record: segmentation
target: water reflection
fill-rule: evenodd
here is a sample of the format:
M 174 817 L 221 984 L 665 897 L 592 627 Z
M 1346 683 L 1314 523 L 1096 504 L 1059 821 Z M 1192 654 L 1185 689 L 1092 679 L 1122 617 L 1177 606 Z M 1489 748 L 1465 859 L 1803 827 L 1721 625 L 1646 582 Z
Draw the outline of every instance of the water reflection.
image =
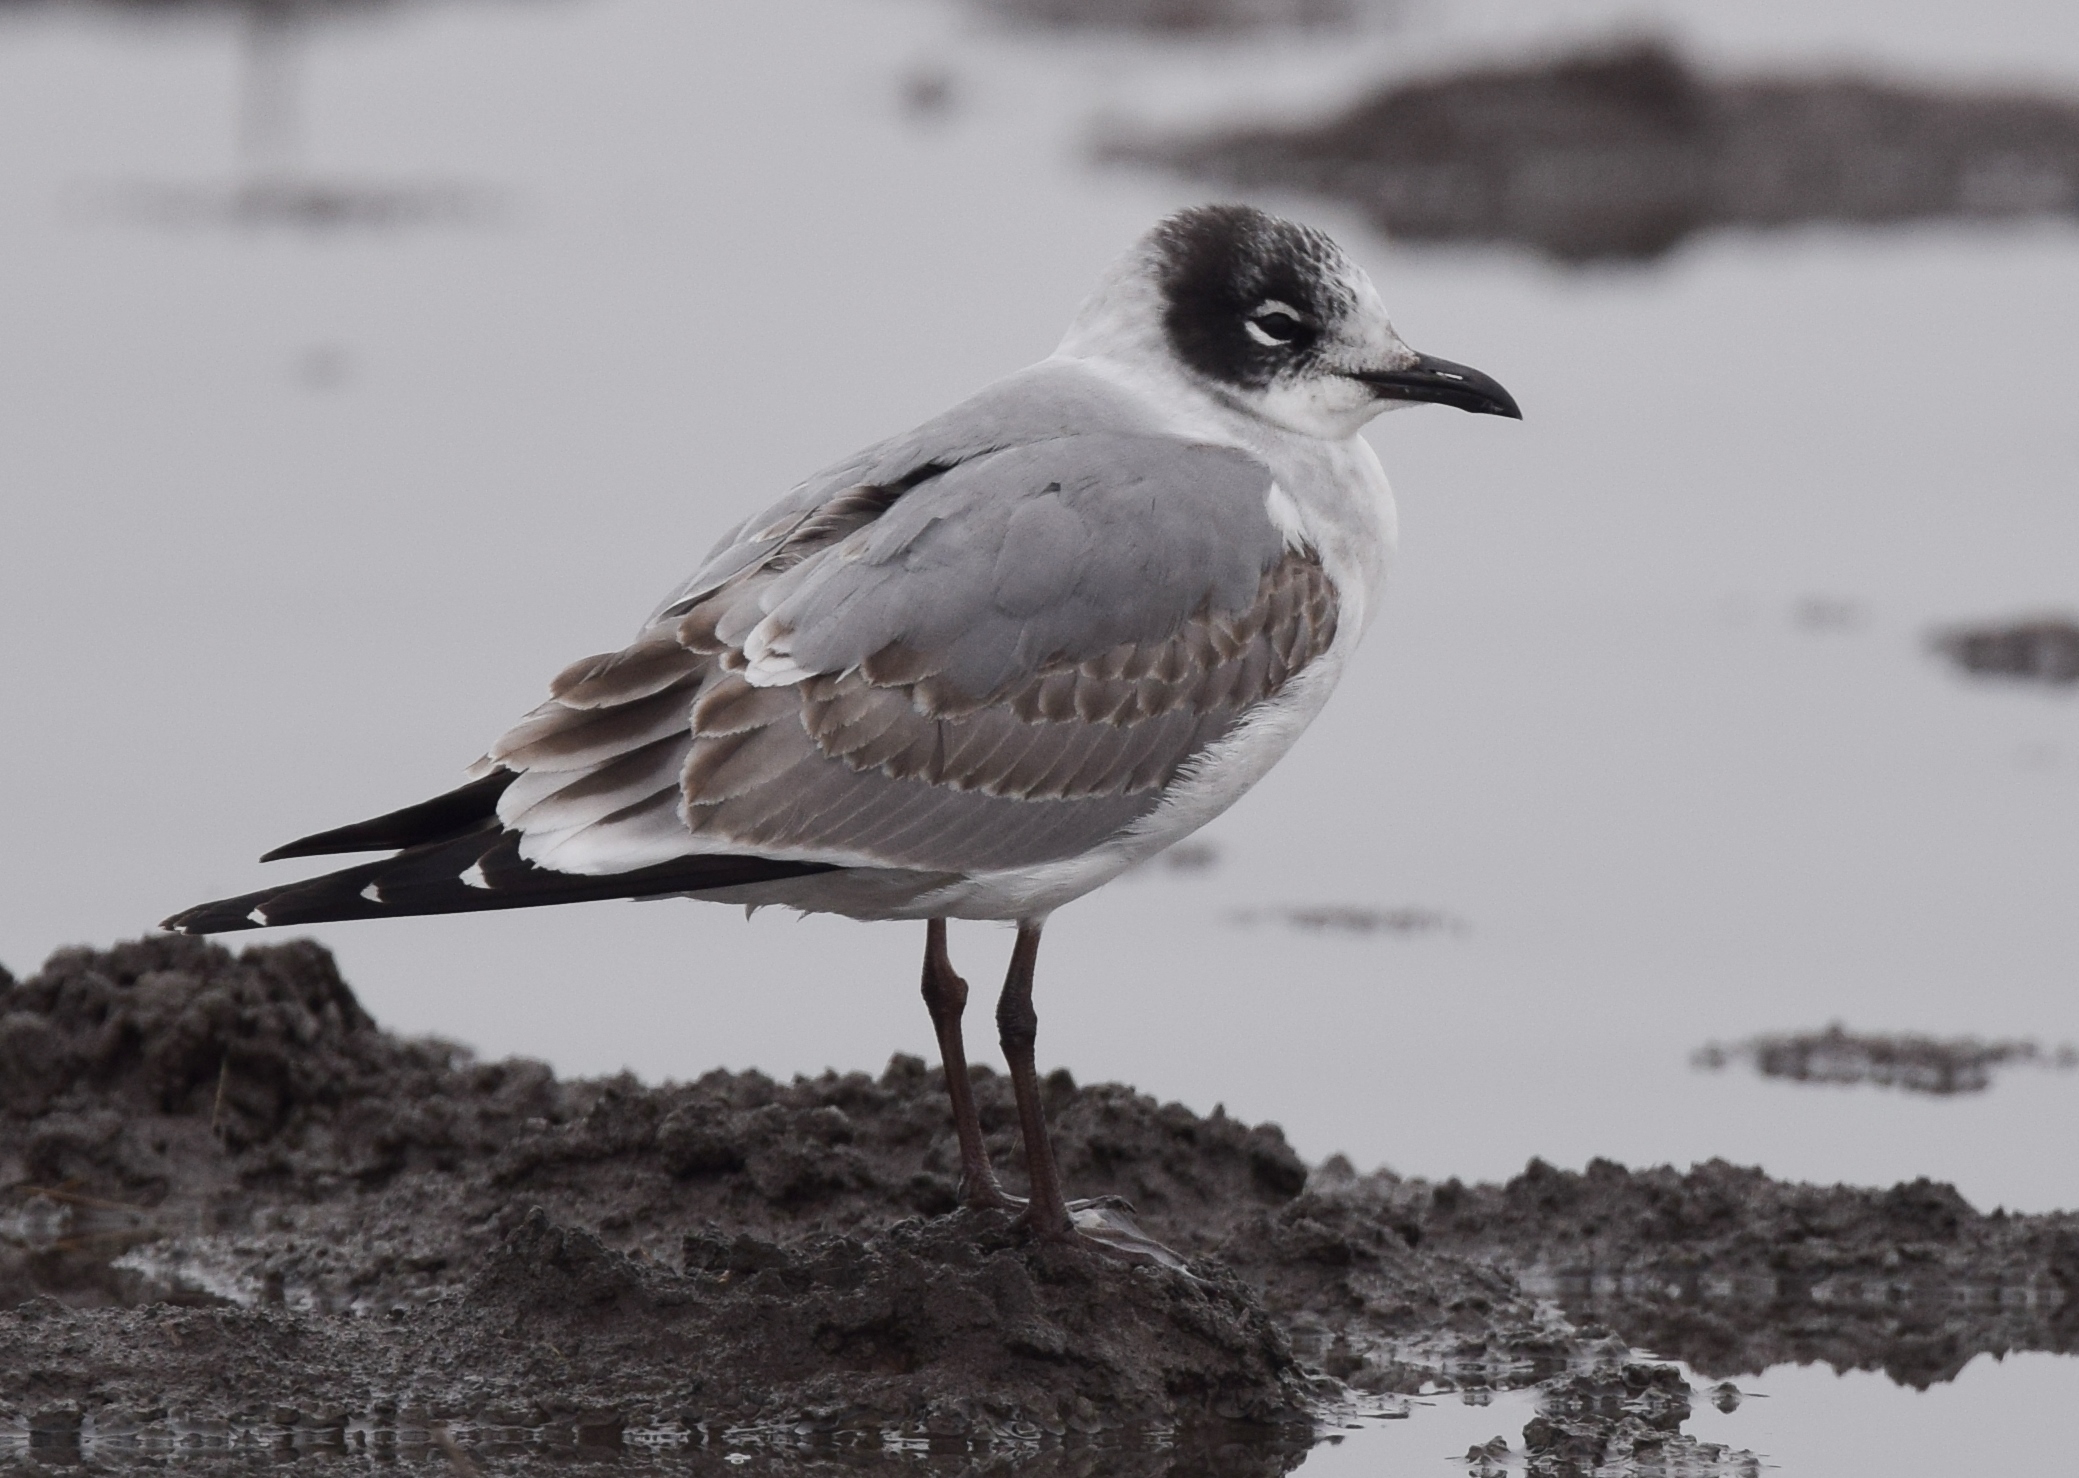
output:
M 1021 1478 L 1280 1478 L 1306 1461 L 1306 1448 L 1249 1441 L 1160 1437 L 1134 1443 L 971 1452 L 962 1447 L 807 1440 L 793 1434 L 733 1433 L 708 1442 L 702 1434 L 666 1431 L 599 1435 L 580 1431 L 431 1424 L 403 1427 L 344 1421 L 336 1425 L 159 1423 L 152 1432 L 108 1423 L 31 1430 L 0 1423 L 0 1461 L 11 1459 L 24 1471 L 205 1469 L 214 1472 L 316 1467 L 324 1472 L 413 1469 L 473 1478 L 480 1473 L 587 1470 L 742 1478 L 853 1474 L 941 1478 L 1016 1474 Z
M 174 229 L 221 227 L 243 230 L 285 229 L 303 232 L 374 231 L 427 226 L 473 226 L 493 223 L 504 215 L 505 197 L 486 187 L 441 181 L 425 182 L 269 177 L 226 183 L 137 182 L 77 187 L 67 192 L 68 214 L 84 223 L 111 222 Z
M 116 222 L 164 228 L 226 227 L 243 230 L 284 227 L 307 233 L 489 224 L 500 217 L 505 203 L 501 191 L 480 183 L 329 176 L 313 172 L 306 163 L 306 95 L 310 56 L 325 29 L 341 19 L 420 8 L 415 0 L 80 0 L 69 8 L 113 11 L 139 20 L 228 21 L 236 27 L 239 52 L 234 133 L 238 169 L 232 181 L 136 181 L 73 184 L 62 201 L 68 217 L 85 222 Z
M 236 139 L 242 159 L 253 167 L 278 167 L 287 164 L 302 139 L 303 92 L 308 50 L 320 26 L 331 18 L 404 8 L 414 0 L 70 0 L 15 0 L 0 10 L 42 8 L 104 11 L 141 20 L 161 21 L 178 18 L 229 18 L 238 29 L 240 54 Z

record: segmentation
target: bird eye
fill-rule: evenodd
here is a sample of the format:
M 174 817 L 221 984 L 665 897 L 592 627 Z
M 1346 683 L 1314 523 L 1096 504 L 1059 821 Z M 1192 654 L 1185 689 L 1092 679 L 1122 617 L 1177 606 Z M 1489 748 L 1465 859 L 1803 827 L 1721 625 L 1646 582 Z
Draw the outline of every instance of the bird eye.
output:
M 1309 331 L 1304 321 L 1285 304 L 1270 302 L 1262 305 L 1244 322 L 1246 330 L 1257 343 L 1269 347 L 1288 347 L 1307 336 Z

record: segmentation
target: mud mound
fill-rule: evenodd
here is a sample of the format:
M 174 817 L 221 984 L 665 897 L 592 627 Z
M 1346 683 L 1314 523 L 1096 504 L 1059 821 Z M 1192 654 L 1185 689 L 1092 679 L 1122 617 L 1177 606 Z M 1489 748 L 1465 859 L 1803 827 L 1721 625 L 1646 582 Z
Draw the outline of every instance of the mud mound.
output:
M 776 1081 L 751 1071 L 650 1088 L 630 1078 L 560 1082 L 541 1063 L 478 1063 L 453 1044 L 395 1039 L 370 1022 L 322 949 L 301 943 L 244 952 L 171 937 L 60 955 L 27 981 L 0 975 L 0 1310 L 0 1449 L 130 1459 L 178 1442 L 218 1443 L 226 1456 L 425 1448 L 437 1437 L 499 1454 L 502 1471 L 669 1450 L 697 1470 L 759 1446 L 820 1471 L 888 1441 L 972 1452 L 1044 1450 L 1037 1472 L 1094 1472 L 1071 1454 L 1096 1440 L 1110 1472 L 1279 1473 L 1293 1461 L 1292 1422 L 1422 1391 L 1542 1385 L 1545 1408 L 1518 1461 L 1543 1474 L 1677 1457 L 1699 1473 L 1735 1470 L 1679 1432 L 1674 1372 L 1638 1357 L 1644 1346 L 1719 1376 L 1815 1358 L 1920 1384 L 1949 1377 L 1979 1351 L 2079 1349 L 2079 1217 L 1981 1215 L 1947 1187 L 1921 1182 L 1884 1191 L 1788 1185 L 1726 1165 L 1634 1172 L 1599 1161 L 1579 1175 L 1536 1164 L 1506 1186 L 1433 1185 L 1331 1161 L 1309 1173 L 1277 1131 L 1053 1074 L 1045 1106 L 1072 1187 L 1131 1200 L 1148 1229 L 1192 1258 L 1195 1278 L 1030 1242 L 1000 1217 L 954 1211 L 957 1154 L 938 1072 L 900 1056 L 883 1072 Z M 1017 1181 L 1015 1116 L 1006 1080 L 978 1069 L 973 1081 L 997 1165 Z M 1190 1451 L 1134 1446 L 1137 1431 Z
M 1959 627 L 1937 632 L 1930 642 L 1935 651 L 1972 676 L 2018 679 L 2065 687 L 2079 681 L 2079 623 L 2068 617 L 2053 616 Z
M 1389 235 L 1415 241 L 1517 243 L 1563 261 L 1655 258 L 1701 230 L 1729 227 L 1764 229 L 1814 223 L 1871 225 L 1947 218 L 1989 220 L 2069 216 L 2079 209 L 2079 103 L 2063 98 L 1940 90 L 1854 77 L 1711 79 L 1659 44 L 1578 53 L 1528 65 L 1479 69 L 1391 86 L 1317 126 L 1234 130 L 1192 138 L 1116 141 L 1106 152 L 1236 186 L 1310 190 L 1351 203 Z
M 98 951 L 62 950 L 35 976 L 0 993 L 0 1111 L 25 1121 L 110 1127 L 110 1135 L 51 1143 L 26 1155 L 28 1172 L 62 1179 L 74 1154 L 134 1189 L 166 1185 L 169 1171 L 139 1134 L 115 1149 L 124 1126 L 201 1117 L 228 1152 L 272 1145 L 330 1173 L 345 1168 L 364 1176 L 419 1158 L 428 1162 L 484 1152 L 521 1120 L 554 1108 L 553 1076 L 542 1064 L 509 1064 L 463 1072 L 468 1054 L 449 1043 L 401 1040 L 377 1028 L 340 977 L 329 953 L 308 940 L 232 955 L 203 941 L 161 936 Z
M 869 1239 L 819 1236 L 793 1248 L 712 1230 L 687 1237 L 686 1272 L 672 1278 L 610 1252 L 586 1234 L 553 1228 L 538 1212 L 524 1222 L 457 1303 L 463 1341 L 564 1336 L 584 1348 L 589 1379 L 622 1352 L 630 1375 L 664 1365 L 705 1371 L 691 1415 L 724 1415 L 741 1424 L 790 1411 L 841 1430 L 865 1428 L 895 1412 L 906 1433 L 1029 1438 L 1215 1420 L 1270 1426 L 1305 1423 L 1303 1387 L 1288 1342 L 1234 1275 L 1212 1267 L 1193 1280 L 1150 1267 L 1131 1268 L 1095 1252 L 1034 1244 L 997 1213 L 905 1221 Z M 670 1329 L 665 1342 L 645 1334 L 644 1321 Z
M 1637 1362 L 1603 1364 L 1548 1383 L 1540 1397 L 1538 1415 L 1525 1425 L 1523 1467 L 1532 1478 L 1579 1478 L 1612 1473 L 1678 1474 L 1709 1478 L 1757 1478 L 1763 1466 L 1753 1453 L 1699 1441 L 1679 1430 L 1690 1414 L 1692 1389 L 1672 1366 Z M 1507 1447 L 1498 1441 L 1467 1453 L 1468 1464 L 1477 1478 L 1500 1478 L 1509 1471 Z
M 1575 1317 L 1605 1322 L 1631 1342 L 1718 1376 L 1757 1372 L 1773 1364 L 1824 1361 L 1839 1369 L 1878 1369 L 1915 1388 L 1950 1379 L 1979 1352 L 2079 1350 L 2079 1215 L 2016 1216 L 1975 1211 L 1952 1187 L 1923 1180 L 1884 1190 L 1796 1185 L 1714 1160 L 1682 1174 L 1666 1168 L 1637 1172 L 1599 1160 L 1580 1174 L 1536 1163 L 1504 1186 L 1382 1186 L 1382 1199 L 1419 1225 L 1426 1246 L 1492 1262 L 1513 1271 L 1523 1288 L 1558 1298 Z
M 957 1159 L 939 1075 L 902 1056 L 878 1079 L 850 1073 L 782 1085 L 753 1072 L 651 1090 L 630 1079 L 561 1084 L 539 1063 L 478 1064 L 450 1043 L 401 1041 L 374 1027 L 322 949 L 302 943 L 231 954 L 207 943 L 170 938 L 60 956 L 0 996 L 0 1186 L 0 1306 L 43 1294 L 74 1310 L 165 1303 L 220 1307 L 229 1344 L 148 1341 L 134 1377 L 116 1379 L 134 1315 L 110 1329 L 44 1308 L 18 1332 L 89 1351 L 36 1375 L 45 1399 L 115 1399 L 138 1409 L 216 1409 L 255 1398 L 364 1412 L 445 1372 L 421 1397 L 474 1422 L 487 1401 L 539 1412 L 541 1386 L 522 1378 L 549 1358 L 563 1387 L 624 1424 L 781 1421 L 986 1437 L 1212 1421 L 1275 1425 L 1300 1419 L 1304 1385 L 1283 1333 L 1236 1278 L 1208 1263 L 1193 1280 L 1128 1268 L 1077 1250 L 1037 1248 L 990 1219 L 954 1215 Z M 1053 1075 L 1046 1092 L 1063 1166 L 1081 1190 L 1130 1196 L 1157 1233 L 1200 1252 L 1238 1222 L 1299 1192 L 1307 1172 L 1277 1132 Z M 975 1091 L 1000 1164 L 1014 1169 L 1015 1113 L 1006 1079 L 981 1072 Z M 659 1385 L 658 1369 L 704 1371 L 691 1385 Z
M 4 1386 L 42 1412 L 98 1405 L 157 1422 L 168 1412 L 226 1412 L 229 1420 L 323 1427 L 350 1419 L 532 1429 L 560 1425 L 605 1434 L 784 1427 L 909 1439 L 1014 1442 L 1222 1422 L 1271 1427 L 1307 1425 L 1307 1388 L 1283 1334 L 1239 1281 L 1215 1270 L 1196 1280 L 1126 1266 L 1093 1251 L 1035 1245 L 996 1214 L 904 1221 L 866 1240 L 826 1235 L 792 1246 L 712 1231 L 690 1235 L 683 1269 L 615 1252 L 587 1231 L 554 1224 L 539 1208 L 528 1213 L 464 1286 L 408 1315 L 338 1319 L 262 1307 L 180 1312 L 159 1306 L 93 1319 L 44 1301 L 0 1315 L 0 1349 L 33 1354 L 33 1364 L 8 1370 Z
M 1940 1096 L 1985 1091 L 1997 1070 L 2024 1065 L 2070 1070 L 2079 1066 L 2079 1050 L 2067 1044 L 2051 1050 L 2032 1040 L 1995 1040 L 1852 1032 L 1836 1022 L 1822 1031 L 1764 1035 L 1730 1045 L 1711 1043 L 1698 1050 L 1692 1060 L 1696 1066 L 1717 1071 L 1736 1059 L 1746 1059 L 1763 1076 L 1798 1082 L 1851 1085 L 1867 1083 Z
M 1410 1394 L 1438 1381 L 1505 1387 L 1532 1383 L 1564 1369 L 1593 1346 L 1604 1332 L 1557 1322 L 1493 1259 L 1463 1256 L 1427 1243 L 1420 1220 L 1376 1194 L 1379 1179 L 1336 1175 L 1331 1169 L 1301 1196 L 1274 1212 L 1259 1213 L 1231 1231 L 1217 1247 L 1218 1257 L 1263 1293 L 1266 1304 L 1292 1328 L 1295 1347 L 1324 1372 L 1364 1392 Z
M 166 936 L 97 952 L 65 951 L 0 997 L 0 1185 L 31 1189 L 0 1209 L 29 1223 L 0 1245 L 0 1306 L 41 1291 L 84 1305 L 210 1294 L 339 1312 L 421 1302 L 460 1282 L 530 1204 L 661 1262 L 675 1262 L 683 1230 L 710 1221 L 770 1237 L 883 1227 L 895 1217 L 953 1210 L 959 1162 L 939 1073 L 900 1055 L 878 1079 L 855 1073 L 779 1084 L 759 1073 L 711 1073 L 693 1084 L 648 1088 L 631 1078 L 561 1083 L 539 1062 L 477 1063 L 452 1043 L 400 1040 L 372 1024 L 322 948 L 304 942 L 231 953 L 204 942 Z M 1064 1171 L 1080 1193 L 1128 1198 L 1151 1231 L 1187 1252 L 1205 1251 L 1252 1209 L 1282 1204 L 1305 1185 L 1306 1169 L 1275 1128 L 1198 1115 L 1111 1084 L 1083 1089 L 1062 1072 L 1047 1079 L 1049 1115 Z M 974 1093 L 997 1165 L 1015 1173 L 1022 1161 L 1009 1079 L 978 1068 Z
M 1371 14 L 1392 11 L 1395 0 L 970 0 L 984 14 L 1019 25 L 1046 29 L 1143 32 L 1197 35 L 1348 26 Z

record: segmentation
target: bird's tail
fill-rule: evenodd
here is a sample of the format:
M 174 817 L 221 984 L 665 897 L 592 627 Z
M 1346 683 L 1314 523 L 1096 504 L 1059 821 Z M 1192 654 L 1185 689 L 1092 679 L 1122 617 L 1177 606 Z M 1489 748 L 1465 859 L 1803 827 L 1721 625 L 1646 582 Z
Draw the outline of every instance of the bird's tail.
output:
M 501 909 L 611 899 L 670 897 L 827 872 L 831 865 L 743 856 L 688 856 L 626 872 L 585 876 L 542 868 L 519 856 L 519 834 L 502 829 L 496 818 L 496 799 L 514 776 L 504 770 L 427 802 L 361 823 L 308 837 L 274 850 L 262 860 L 399 848 L 395 855 L 316 877 L 192 907 L 165 920 L 161 927 L 184 934 L 212 934 L 285 925 Z

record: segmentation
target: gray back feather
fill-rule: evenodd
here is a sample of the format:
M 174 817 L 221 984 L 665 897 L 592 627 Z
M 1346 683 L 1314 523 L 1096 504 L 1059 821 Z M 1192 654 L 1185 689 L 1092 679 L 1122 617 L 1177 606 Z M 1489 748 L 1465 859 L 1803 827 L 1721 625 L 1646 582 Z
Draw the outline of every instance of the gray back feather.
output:
M 777 502 L 725 534 L 694 573 L 655 610 L 650 625 L 762 562 L 801 521 L 848 487 L 899 487 L 919 477 L 1004 448 L 1091 432 L 1153 430 L 1153 420 L 1096 374 L 1072 362 L 1050 360 L 1033 365 L 993 384 L 909 432 L 874 445 L 809 477 Z
M 1201 608 L 1235 612 L 1253 601 L 1262 575 L 1284 551 L 1283 537 L 1266 512 L 1269 470 L 1243 452 L 1153 436 L 1103 433 L 1043 441 L 973 458 L 904 495 L 884 516 L 823 555 L 777 577 L 739 624 L 764 614 L 797 665 L 815 673 L 843 673 L 891 645 L 929 656 L 933 669 L 971 697 L 985 698 L 1054 661 L 1080 661 L 1123 643 L 1160 641 Z M 749 633 L 724 627 L 716 634 L 734 643 Z

